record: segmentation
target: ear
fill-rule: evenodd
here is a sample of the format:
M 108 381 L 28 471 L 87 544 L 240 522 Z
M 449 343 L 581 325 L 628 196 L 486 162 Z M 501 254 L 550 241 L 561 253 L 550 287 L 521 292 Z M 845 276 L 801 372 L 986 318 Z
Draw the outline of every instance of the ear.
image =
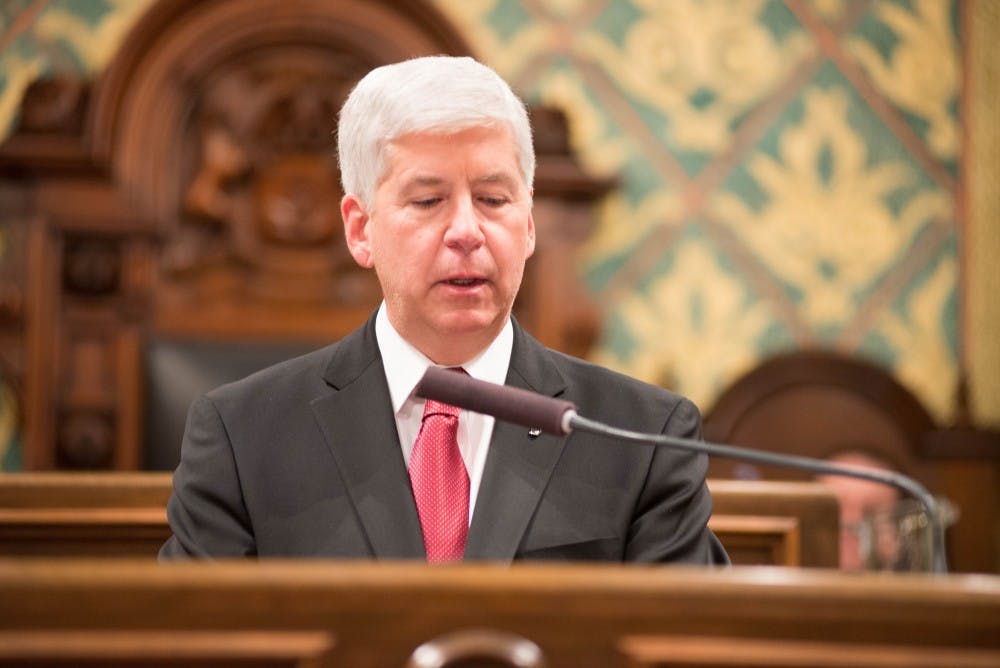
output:
M 363 204 L 357 196 L 352 194 L 347 194 L 341 200 L 341 212 L 344 224 L 346 242 L 350 253 L 358 265 L 365 268 L 372 268 L 374 264 L 371 247 L 370 232 L 370 217 L 366 211 Z
M 529 200 L 528 221 L 526 258 L 531 257 L 534 253 L 536 241 L 536 233 L 532 209 L 534 191 L 532 188 L 529 193 Z

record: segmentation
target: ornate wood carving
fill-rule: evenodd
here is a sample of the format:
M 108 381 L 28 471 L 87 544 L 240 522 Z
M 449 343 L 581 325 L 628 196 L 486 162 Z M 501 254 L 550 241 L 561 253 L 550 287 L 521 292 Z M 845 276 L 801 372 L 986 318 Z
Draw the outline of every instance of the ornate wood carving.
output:
M 218 288 L 211 294 L 201 293 L 209 309 L 213 300 L 296 301 L 327 309 L 368 306 L 380 297 L 375 277 L 356 266 L 344 245 L 339 208 L 341 193 L 330 127 L 351 86 L 368 68 L 354 56 L 305 49 L 298 53 L 262 54 L 236 61 L 214 76 L 212 84 L 196 102 L 191 125 L 196 154 L 185 161 L 177 232 L 168 241 L 162 257 L 163 290 L 185 292 L 210 283 Z
M 96 469 L 111 468 L 115 446 L 115 434 L 112 416 L 100 411 L 86 410 L 68 411 L 60 420 L 57 448 L 58 453 L 57 462 L 60 468 L 77 469 Z
M 85 112 L 90 91 L 86 82 L 69 77 L 58 76 L 53 78 L 37 80 L 29 86 L 22 101 L 19 120 L 19 128 L 22 132 L 44 134 L 73 134 L 82 131 Z
M 66 292 L 79 295 L 106 296 L 118 291 L 120 282 L 121 264 L 121 250 L 118 244 L 110 240 L 85 236 L 76 238 L 71 237 L 66 240 L 62 268 L 63 288 Z

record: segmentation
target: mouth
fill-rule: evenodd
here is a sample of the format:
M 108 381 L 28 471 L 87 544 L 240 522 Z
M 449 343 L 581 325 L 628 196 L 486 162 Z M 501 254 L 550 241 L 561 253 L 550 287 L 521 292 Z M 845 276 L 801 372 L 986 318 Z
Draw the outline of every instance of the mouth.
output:
M 485 279 L 474 277 L 461 277 L 459 278 L 445 279 L 444 284 L 460 287 L 469 287 L 476 286 L 486 283 Z

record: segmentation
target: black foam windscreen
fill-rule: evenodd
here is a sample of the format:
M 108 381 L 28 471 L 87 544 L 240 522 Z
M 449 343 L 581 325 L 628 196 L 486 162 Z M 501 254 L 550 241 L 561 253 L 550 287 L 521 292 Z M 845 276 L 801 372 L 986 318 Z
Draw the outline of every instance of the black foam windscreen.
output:
M 550 434 L 563 435 L 569 433 L 564 424 L 564 417 L 567 411 L 576 411 L 575 405 L 568 401 L 548 397 L 518 388 L 477 380 L 465 374 L 453 373 L 444 368 L 431 366 L 426 372 L 415 388 L 416 396 L 445 403 L 475 412 L 490 415 L 500 420 L 538 429 Z

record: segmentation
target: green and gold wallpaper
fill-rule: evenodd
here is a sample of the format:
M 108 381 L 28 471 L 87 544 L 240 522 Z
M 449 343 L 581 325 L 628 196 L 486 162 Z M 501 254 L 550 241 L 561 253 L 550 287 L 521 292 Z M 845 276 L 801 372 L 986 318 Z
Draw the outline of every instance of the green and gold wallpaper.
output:
M 977 419 L 1000 424 L 996 381 L 978 382 L 997 374 L 995 299 L 969 298 L 994 273 L 968 247 L 977 230 L 996 226 L 997 206 L 976 207 L 969 197 L 996 198 L 995 182 L 986 195 L 968 192 L 971 133 L 981 129 L 995 148 L 996 48 L 969 39 L 978 20 L 997 28 L 998 3 L 960 0 L 435 0 L 435 4 L 460 29 L 479 58 L 492 66 L 524 97 L 566 110 L 574 147 L 589 172 L 620 177 L 621 187 L 603 203 L 599 228 L 580 261 L 580 272 L 604 314 L 603 336 L 592 357 L 601 363 L 687 394 L 707 412 L 720 391 L 767 356 L 790 349 L 819 346 L 854 354 L 886 366 L 945 424 L 953 418 L 956 385 L 962 368 L 971 374 Z M 0 6 L 0 132 L 8 133 L 24 88 L 31 80 L 50 71 L 98 72 L 149 0 L 5 0 Z M 991 118 L 974 126 L 968 110 L 986 109 Z M 975 90 L 968 83 L 983 72 L 988 87 Z M 996 173 L 996 157 L 986 154 L 987 168 Z

